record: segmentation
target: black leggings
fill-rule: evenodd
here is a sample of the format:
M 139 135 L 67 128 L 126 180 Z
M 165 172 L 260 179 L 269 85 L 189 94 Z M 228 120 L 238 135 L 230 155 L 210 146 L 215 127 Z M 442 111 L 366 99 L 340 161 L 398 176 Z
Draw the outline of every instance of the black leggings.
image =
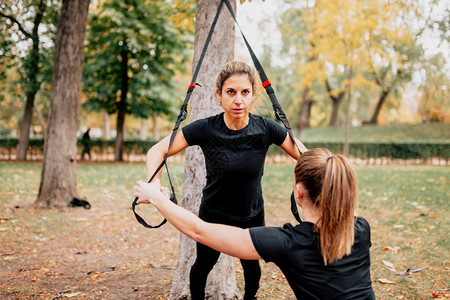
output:
M 190 289 L 192 300 L 205 300 L 205 289 L 208 275 L 216 263 L 221 253 L 203 244 L 197 243 L 197 258 L 190 271 Z M 261 276 L 261 269 L 258 260 L 246 260 L 240 259 L 244 271 L 245 289 L 244 300 L 250 299 L 254 299 L 259 288 L 259 283 Z M 253 225 L 251 226 L 244 226 L 245 228 L 259 226 L 264 226 L 264 212 L 262 212 L 249 223 L 244 225 Z

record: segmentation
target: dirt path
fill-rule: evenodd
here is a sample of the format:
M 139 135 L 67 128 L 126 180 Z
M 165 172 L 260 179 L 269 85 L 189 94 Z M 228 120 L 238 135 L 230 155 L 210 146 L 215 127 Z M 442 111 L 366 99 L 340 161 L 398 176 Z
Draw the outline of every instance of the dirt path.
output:
M 82 208 L 70 208 L 63 212 L 48 210 L 34 210 L 30 201 L 22 207 L 10 202 L 0 216 L 0 240 L 2 244 L 0 252 L 0 299 L 166 299 L 170 290 L 177 260 L 179 235 L 169 224 L 158 230 L 147 230 L 137 223 L 128 207 L 101 204 L 101 209 L 94 206 L 89 210 Z M 282 275 L 274 266 L 263 264 L 264 272 L 260 294 L 262 299 L 286 299 L 291 293 Z M 237 262 L 237 276 L 238 286 L 242 289 L 242 273 Z M 151 221 L 156 224 L 160 217 L 155 215 Z M 285 297 L 280 298 L 271 296 L 272 293 Z
M 178 234 L 169 226 L 159 232 L 140 229 L 132 218 L 129 209 L 110 207 L 110 211 L 101 213 L 96 209 L 73 208 L 61 213 L 45 210 L 36 212 L 29 204 L 23 207 L 15 208 L 7 207 L 0 224 L 0 234 L 2 239 L 0 267 L 0 299 L 54 299 L 62 297 L 80 299 L 165 299 L 170 288 L 177 257 L 178 245 Z M 168 268 L 158 268 L 158 266 L 168 266 Z

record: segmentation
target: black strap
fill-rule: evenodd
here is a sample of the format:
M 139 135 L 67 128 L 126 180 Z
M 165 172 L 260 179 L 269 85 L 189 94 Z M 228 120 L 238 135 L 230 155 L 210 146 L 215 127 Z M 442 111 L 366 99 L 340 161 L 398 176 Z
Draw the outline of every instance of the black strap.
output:
M 221 10 L 223 6 L 223 1 L 221 1 L 217 9 L 217 11 L 206 40 L 204 45 L 191 81 L 191 83 L 188 88 L 184 101 L 182 105 L 170 138 L 167 152 L 165 155 L 163 160 L 149 180 L 150 183 L 165 164 L 170 184 L 171 191 L 171 195 L 170 199 L 177 205 L 177 201 L 174 188 L 172 184 L 169 172 L 167 165 L 167 159 L 169 151 L 172 145 L 177 132 L 181 122 L 185 120 L 187 116 L 187 107 L 192 93 L 197 84 L 200 86 L 196 81 L 199 71 L 206 53 L 208 47 Z M 147 228 L 159 228 L 168 221 L 165 219 L 158 225 L 154 226 L 150 225 L 140 216 L 136 213 L 135 208 L 138 200 L 137 196 L 132 203 L 132 209 L 135 216 L 138 222 L 142 225 Z
M 243 32 L 237 21 L 236 17 L 229 0 L 222 0 L 226 5 L 235 22 L 239 28 L 241 34 L 243 38 L 252 60 L 257 70 L 263 85 L 272 103 L 276 118 L 282 122 L 299 153 L 301 155 L 302 153 L 297 144 L 294 137 L 288 120 L 281 106 L 278 101 L 274 91 L 268 78 L 264 71 L 263 67 L 254 53 Z M 291 200 L 291 211 L 297 221 L 300 223 L 302 222 L 300 217 L 298 211 L 293 192 L 292 192 L 290 200 Z

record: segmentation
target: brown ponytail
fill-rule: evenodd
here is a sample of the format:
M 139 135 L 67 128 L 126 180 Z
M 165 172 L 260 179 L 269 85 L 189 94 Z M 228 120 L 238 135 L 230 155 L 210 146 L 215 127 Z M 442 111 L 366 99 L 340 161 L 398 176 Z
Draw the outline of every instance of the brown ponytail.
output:
M 350 253 L 354 240 L 354 213 L 356 205 L 357 188 L 355 175 L 353 169 L 343 155 L 333 155 L 329 150 L 317 148 L 305 152 L 300 158 L 295 168 L 296 183 L 301 182 L 307 191 L 308 195 L 314 206 L 318 208 L 320 217 L 313 230 L 320 232 L 320 248 L 325 264 L 333 262 Z

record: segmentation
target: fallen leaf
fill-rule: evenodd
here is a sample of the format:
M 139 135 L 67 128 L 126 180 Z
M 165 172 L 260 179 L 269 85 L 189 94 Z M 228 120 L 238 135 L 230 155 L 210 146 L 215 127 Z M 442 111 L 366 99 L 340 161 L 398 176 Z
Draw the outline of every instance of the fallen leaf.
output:
M 100 271 L 100 273 L 108 272 L 113 271 L 117 268 L 115 266 L 111 266 L 109 267 L 108 267 Z
M 393 247 L 387 246 L 388 247 L 384 247 L 383 250 L 389 250 L 394 252 L 395 253 L 396 253 L 401 250 L 401 248 L 397 246 Z
M 96 281 L 94 280 L 98 280 L 97 279 L 100 275 L 100 273 L 95 273 L 91 278 L 91 280 Z
M 391 262 L 383 260 L 383 262 L 382 260 L 383 264 L 390 268 L 394 269 L 395 268 L 393 264 Z
M 396 283 L 385 278 L 379 278 L 378 281 L 383 284 L 393 284 Z
M 7 256 L 2 259 L 6 261 L 17 259 L 19 257 L 11 256 Z
M 430 295 L 436 298 L 442 298 L 443 296 L 437 293 L 433 293 Z
M 426 266 L 424 267 L 415 269 L 411 269 L 409 268 L 404 271 L 397 273 L 395 274 L 398 275 L 403 276 L 418 272 L 428 269 L 428 266 Z
M 88 218 L 74 218 L 70 220 L 78 222 L 83 222 L 88 221 Z
M 78 292 L 75 293 L 65 294 L 64 293 L 64 297 L 69 297 L 67 298 L 73 297 L 75 297 L 81 294 Z
M 173 267 L 165 265 L 159 265 L 161 266 L 150 264 L 150 267 L 159 269 L 163 269 L 176 270 L 176 267 Z

